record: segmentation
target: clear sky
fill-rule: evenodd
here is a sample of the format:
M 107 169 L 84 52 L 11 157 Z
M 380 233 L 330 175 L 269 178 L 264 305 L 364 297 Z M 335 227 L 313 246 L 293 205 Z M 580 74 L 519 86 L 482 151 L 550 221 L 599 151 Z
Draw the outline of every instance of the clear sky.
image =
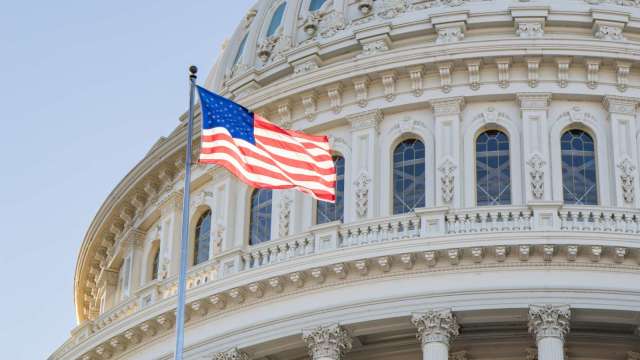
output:
M 168 134 L 178 123 L 178 117 L 187 107 L 187 66 L 192 63 L 200 67 L 200 79 L 204 80 L 220 50 L 221 44 L 233 31 L 255 0 L 172 1 L 168 0 L 140 1 L 113 0 L 109 1 L 36 1 L 4 1 L 0 15 L 0 309 L 1 314 L 0 345 L 3 359 L 22 360 L 44 359 L 68 338 L 69 332 L 75 325 L 73 294 L 73 277 L 77 253 L 86 229 L 102 202 L 117 183 L 143 156 L 159 137 Z

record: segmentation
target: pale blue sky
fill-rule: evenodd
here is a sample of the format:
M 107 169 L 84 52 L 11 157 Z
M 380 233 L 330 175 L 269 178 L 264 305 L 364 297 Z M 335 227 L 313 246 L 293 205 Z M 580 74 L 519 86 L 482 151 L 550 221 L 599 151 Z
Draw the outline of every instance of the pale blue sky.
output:
M 66 339 L 75 324 L 72 284 L 77 252 L 87 227 L 104 199 L 122 177 L 139 161 L 158 138 L 169 133 L 176 125 L 187 104 L 187 66 L 192 63 L 200 67 L 200 79 L 204 80 L 218 53 L 223 40 L 230 35 L 255 0 L 170 1 L 166 0 L 142 1 L 25 1 L 4 2 L 0 12 L 0 240 L 0 307 L 2 322 L 0 326 L 0 347 L 3 359 L 22 360 L 44 359 Z

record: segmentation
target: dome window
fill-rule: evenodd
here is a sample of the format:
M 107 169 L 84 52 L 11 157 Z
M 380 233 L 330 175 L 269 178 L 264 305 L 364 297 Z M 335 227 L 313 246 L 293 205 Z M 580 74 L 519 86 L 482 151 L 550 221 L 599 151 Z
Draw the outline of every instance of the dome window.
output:
M 563 196 L 565 204 L 588 205 L 597 205 L 598 200 L 595 150 L 595 144 L 593 139 L 587 132 L 576 129 L 565 131 L 561 138 L 561 156 L 563 188 Z
M 311 0 L 309 6 L 309 11 L 314 11 L 318 10 L 323 6 L 326 1 L 327 0 Z
M 272 202 L 272 191 L 267 189 L 257 189 L 253 191 L 251 198 L 250 226 L 249 233 L 249 241 L 250 245 L 255 245 L 271 240 L 271 224 Z
M 286 2 L 281 3 L 274 12 L 271 21 L 267 30 L 266 37 L 270 37 L 274 35 L 280 26 L 282 22 L 284 13 L 286 6 Z
M 343 221 L 344 217 L 344 186 L 345 164 L 345 159 L 341 156 L 334 156 L 333 160 L 336 170 L 336 199 L 335 203 L 331 203 L 322 201 L 317 201 L 316 214 L 316 223 L 321 224 L 336 221 Z
M 393 153 L 393 214 L 399 214 L 412 212 L 415 208 L 424 207 L 426 202 L 425 181 L 425 146 L 420 140 L 414 139 L 410 139 L 402 142 L 396 147 Z
M 478 206 L 505 205 L 511 204 L 510 162 L 509 145 L 509 140 L 506 134 L 498 130 L 489 130 L 480 134 L 476 140 L 476 198 Z
M 245 34 L 240 44 L 233 62 L 233 65 L 236 65 L 242 56 L 244 51 L 245 46 L 248 34 Z
M 193 265 L 197 265 L 208 260 L 209 258 L 210 237 L 211 217 L 211 210 L 207 210 L 204 214 L 201 215 L 196 225 L 195 234 Z

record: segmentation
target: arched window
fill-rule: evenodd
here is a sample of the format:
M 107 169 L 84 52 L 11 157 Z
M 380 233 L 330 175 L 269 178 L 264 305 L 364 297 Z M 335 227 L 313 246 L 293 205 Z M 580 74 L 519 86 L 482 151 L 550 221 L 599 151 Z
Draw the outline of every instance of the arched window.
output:
M 509 140 L 506 134 L 498 130 L 489 130 L 480 134 L 476 140 L 476 197 L 478 206 L 489 205 L 506 205 L 511 203 L 511 197 Z
M 315 11 L 321 8 L 322 6 L 326 1 L 327 0 L 311 0 L 310 3 L 309 7 L 309 11 Z
M 563 196 L 565 203 L 569 204 L 590 205 L 596 205 L 598 201 L 596 168 L 595 149 L 595 144 L 593 139 L 589 134 L 584 131 L 576 129 L 566 131 L 562 136 L 561 141 L 562 175 L 563 183 Z
M 152 259 L 151 276 L 151 280 L 156 280 L 158 279 L 159 267 L 159 255 L 160 251 L 158 247 L 157 249 L 154 250 L 154 255 Z
M 345 163 L 345 159 L 341 156 L 334 156 L 333 159 L 336 171 L 336 199 L 335 203 L 331 203 L 323 201 L 318 201 L 316 211 L 316 223 L 321 224 L 334 221 L 343 220 L 344 218 L 344 185 Z
M 243 38 L 240 44 L 233 62 L 233 65 L 237 64 L 238 62 L 242 56 L 245 46 L 248 34 L 246 34 Z
M 395 148 L 393 155 L 393 214 L 399 214 L 406 213 L 420 207 L 424 207 L 426 198 L 425 187 L 425 146 L 420 140 L 414 139 L 410 139 L 402 142 Z
M 249 241 L 250 245 L 255 245 L 267 241 L 271 239 L 271 223 L 272 201 L 272 191 L 267 189 L 257 189 L 253 191 L 251 198 L 250 226 L 249 237 Z
M 275 33 L 281 25 L 284 13 L 286 6 L 286 2 L 283 2 L 283 3 L 279 5 L 277 9 L 273 13 L 271 21 L 267 30 L 266 36 L 269 37 L 275 34 Z
M 206 261 L 209 259 L 210 238 L 211 216 L 211 210 L 207 210 L 205 213 L 200 216 L 196 225 L 195 232 L 194 252 L 193 265 L 196 265 Z

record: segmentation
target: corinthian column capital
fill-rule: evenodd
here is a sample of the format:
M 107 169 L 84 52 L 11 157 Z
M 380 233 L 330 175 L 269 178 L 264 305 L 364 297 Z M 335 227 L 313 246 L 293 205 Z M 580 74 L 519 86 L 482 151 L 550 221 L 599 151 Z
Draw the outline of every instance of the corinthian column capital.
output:
M 442 310 L 430 310 L 424 313 L 416 313 L 412 315 L 412 323 L 417 329 L 417 336 L 423 346 L 428 343 L 439 342 L 446 344 L 448 346 L 451 341 L 459 334 L 459 326 L 453 313 L 448 309 Z
M 337 324 L 305 330 L 303 330 L 303 339 L 307 346 L 310 355 L 313 360 L 327 359 L 340 360 L 345 353 L 351 350 L 352 344 L 352 340 L 347 331 Z
M 213 358 L 215 360 L 250 360 L 250 358 L 246 353 L 242 351 L 237 348 L 233 348 L 226 351 L 217 353 Z
M 553 305 L 548 304 L 544 305 L 530 305 L 529 312 L 529 332 L 535 335 L 538 341 L 544 338 L 550 337 L 557 338 L 564 341 L 564 337 L 570 331 L 570 319 L 571 313 L 568 305 Z

